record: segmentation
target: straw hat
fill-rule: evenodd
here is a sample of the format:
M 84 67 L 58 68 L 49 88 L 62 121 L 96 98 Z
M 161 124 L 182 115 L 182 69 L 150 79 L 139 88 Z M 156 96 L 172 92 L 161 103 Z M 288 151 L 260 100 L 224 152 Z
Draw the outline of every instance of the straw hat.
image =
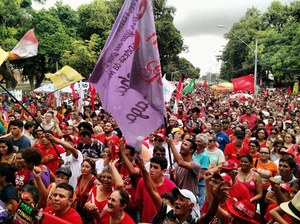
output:
M 300 221 L 300 191 L 298 191 L 298 192 L 291 201 L 282 203 L 280 205 L 281 209 L 283 210 L 290 215 L 296 219 Z

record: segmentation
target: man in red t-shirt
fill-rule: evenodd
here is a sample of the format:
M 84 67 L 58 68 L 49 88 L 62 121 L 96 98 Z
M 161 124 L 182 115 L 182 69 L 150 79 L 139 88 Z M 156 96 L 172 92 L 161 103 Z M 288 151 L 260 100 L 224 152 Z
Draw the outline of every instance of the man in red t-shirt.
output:
M 244 123 L 242 122 L 246 120 L 249 122 L 249 128 L 253 129 L 252 128 L 254 127 L 257 120 L 258 119 L 256 115 L 254 113 L 253 115 L 250 107 L 247 107 L 245 111 L 245 114 L 242 115 L 239 120 L 240 123 Z
M 74 191 L 72 186 L 66 183 L 62 183 L 57 185 L 52 195 L 52 205 L 45 208 L 43 211 L 44 212 L 54 215 L 73 224 L 82 224 L 82 221 L 80 216 L 75 209 L 71 208 L 71 206 L 73 202 L 72 198 L 73 198 Z
M 239 157 L 245 154 L 250 154 L 250 152 L 248 146 L 249 145 L 244 144 L 245 134 L 243 131 L 239 131 L 235 133 L 235 139 L 233 142 L 226 145 L 224 151 L 225 158 L 226 160 L 231 159 L 235 160 L 237 164 L 238 163 L 239 164 Z
M 113 145 L 111 151 L 111 157 L 112 159 L 116 158 L 116 152 L 120 151 L 119 150 L 119 139 L 117 135 L 113 134 L 113 127 L 112 123 L 108 122 L 106 122 L 103 129 L 104 133 L 99 134 L 97 137 L 98 140 L 107 147 L 108 147 L 111 140 L 113 143 Z

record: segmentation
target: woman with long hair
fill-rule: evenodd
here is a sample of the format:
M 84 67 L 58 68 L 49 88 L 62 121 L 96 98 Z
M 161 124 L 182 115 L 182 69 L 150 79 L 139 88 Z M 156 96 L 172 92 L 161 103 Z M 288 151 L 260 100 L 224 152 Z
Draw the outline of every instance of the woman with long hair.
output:
M 294 135 L 290 133 L 286 133 L 284 137 L 284 145 L 288 150 L 291 149 L 295 152 L 299 151 L 298 150 L 298 144 L 296 144 L 296 140 Z
M 259 142 L 260 146 L 261 147 L 265 147 L 267 144 L 267 140 L 268 136 L 267 132 L 265 128 L 258 128 L 255 133 L 255 139 Z
M 93 186 L 101 184 L 97 178 L 97 174 L 95 168 L 95 163 L 93 160 L 86 158 L 88 159 L 84 159 L 81 165 L 81 174 L 78 178 L 77 186 L 75 190 L 76 191 L 77 199 L 77 206 L 76 210 L 81 216 L 84 221 L 85 218 L 85 214 L 83 208 L 88 198 L 89 193 Z
M 99 176 L 100 184 L 96 186 L 93 187 L 90 192 L 88 197 L 87 202 L 84 207 L 87 213 L 91 214 L 92 219 L 86 220 L 87 222 L 85 223 L 100 223 L 103 216 L 107 209 L 107 205 L 108 199 L 112 193 L 114 189 L 124 188 L 124 182 L 117 169 L 115 164 L 118 160 L 119 159 L 115 159 L 115 160 L 109 163 L 109 165 L 104 168 L 102 172 Z
M 250 202 L 254 204 L 262 197 L 262 181 L 260 175 L 252 170 L 252 166 L 253 160 L 252 156 L 248 154 L 245 154 L 241 156 L 240 161 L 240 168 L 238 168 L 238 173 L 236 177 L 236 181 L 237 180 L 245 186 L 249 190 L 250 196 Z
M 0 138 L 0 162 L 7 163 L 14 165 L 16 162 L 16 153 L 11 142 L 8 139 L 4 138 Z

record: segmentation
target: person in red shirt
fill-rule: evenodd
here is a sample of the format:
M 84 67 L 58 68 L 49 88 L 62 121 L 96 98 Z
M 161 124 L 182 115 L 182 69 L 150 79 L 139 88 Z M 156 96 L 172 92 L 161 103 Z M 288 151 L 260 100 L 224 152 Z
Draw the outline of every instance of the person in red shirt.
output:
M 231 143 L 227 144 L 224 150 L 225 159 L 228 160 L 228 159 L 232 159 L 236 161 L 239 165 L 239 157 L 245 154 L 250 154 L 250 152 L 248 147 L 249 146 L 244 143 L 245 135 L 245 133 L 243 132 L 237 131 L 239 132 L 235 132 L 235 140 Z
M 72 198 L 73 198 L 74 191 L 72 186 L 66 183 L 62 183 L 57 185 L 53 193 L 52 201 L 52 205 L 45 208 L 43 211 L 44 212 L 51 214 L 60 218 L 73 224 L 82 224 L 82 221 L 80 216 L 75 209 L 71 208 L 71 206 L 73 202 Z
M 245 114 L 242 115 L 239 120 L 240 123 L 244 123 L 242 122 L 246 120 L 249 122 L 249 128 L 251 128 L 251 129 L 255 126 L 257 119 L 258 119 L 256 115 L 252 114 L 251 108 L 249 107 L 247 107 L 245 111 Z
M 226 161 L 225 161 L 221 171 L 221 173 L 226 173 L 231 177 L 232 181 L 232 185 L 230 190 L 229 193 L 230 198 L 234 198 L 239 201 L 244 200 L 248 200 L 250 203 L 250 195 L 249 191 L 243 184 L 238 181 L 236 181 L 237 172 L 238 168 L 238 163 L 234 160 L 230 159 Z
M 118 189 L 113 192 L 110 196 L 108 200 L 107 209 L 103 216 L 101 222 L 98 224 L 109 224 L 113 223 L 122 224 L 135 224 L 135 223 L 128 214 L 124 211 L 127 206 L 129 205 L 130 201 L 130 197 L 127 191 L 122 189 Z
M 55 145 L 56 149 L 57 149 L 58 153 L 56 152 L 56 151 L 50 140 L 51 138 L 51 140 L 58 139 L 53 137 L 53 132 L 49 130 L 48 131 L 46 130 L 41 141 L 41 144 L 39 148 L 38 148 L 40 151 L 42 155 L 42 159 L 41 163 L 46 166 L 53 172 L 51 173 L 55 173 L 58 167 L 58 154 L 65 152 L 64 148 L 63 147 L 59 145 Z
M 103 128 L 104 133 L 99 134 L 97 137 L 98 140 L 107 147 L 108 147 L 111 141 L 113 142 L 112 148 L 111 151 L 111 155 L 112 159 L 115 159 L 116 155 L 116 152 L 120 151 L 119 150 L 119 141 L 120 141 L 118 136 L 114 134 L 113 133 L 113 126 L 110 122 L 106 122 Z
M 230 129 L 229 124 L 229 120 L 227 119 L 223 119 L 222 122 L 222 131 L 224 132 L 229 136 L 231 136 L 233 133 L 232 129 Z

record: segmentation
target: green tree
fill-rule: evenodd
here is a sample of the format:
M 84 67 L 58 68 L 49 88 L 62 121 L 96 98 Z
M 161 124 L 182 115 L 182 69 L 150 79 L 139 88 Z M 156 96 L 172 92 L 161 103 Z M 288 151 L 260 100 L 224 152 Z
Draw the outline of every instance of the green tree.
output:
M 253 74 L 254 66 L 254 47 L 255 39 L 258 39 L 258 77 L 262 77 L 264 81 L 269 81 L 267 77 L 268 71 L 271 71 L 275 78 L 275 84 L 280 85 L 285 81 L 289 82 L 296 81 L 300 75 L 300 66 L 299 42 L 300 30 L 299 17 L 300 5 L 299 1 L 292 2 L 290 5 L 285 5 L 278 1 L 273 1 L 265 13 L 261 13 L 255 8 L 248 9 L 244 17 L 239 22 L 235 23 L 229 32 L 224 36 L 229 40 L 222 54 L 221 58 L 223 62 L 221 68 L 221 78 L 228 80 L 232 78 L 242 76 L 248 74 Z M 245 43 L 240 40 L 241 38 Z
M 92 34 L 91 39 L 86 41 L 78 40 L 73 41 L 71 50 L 67 51 L 64 52 L 62 59 L 62 64 L 70 66 L 76 70 L 83 76 L 87 79 L 92 71 L 94 67 L 97 62 L 98 57 L 100 53 L 99 46 L 100 39 L 98 35 L 96 34 Z

